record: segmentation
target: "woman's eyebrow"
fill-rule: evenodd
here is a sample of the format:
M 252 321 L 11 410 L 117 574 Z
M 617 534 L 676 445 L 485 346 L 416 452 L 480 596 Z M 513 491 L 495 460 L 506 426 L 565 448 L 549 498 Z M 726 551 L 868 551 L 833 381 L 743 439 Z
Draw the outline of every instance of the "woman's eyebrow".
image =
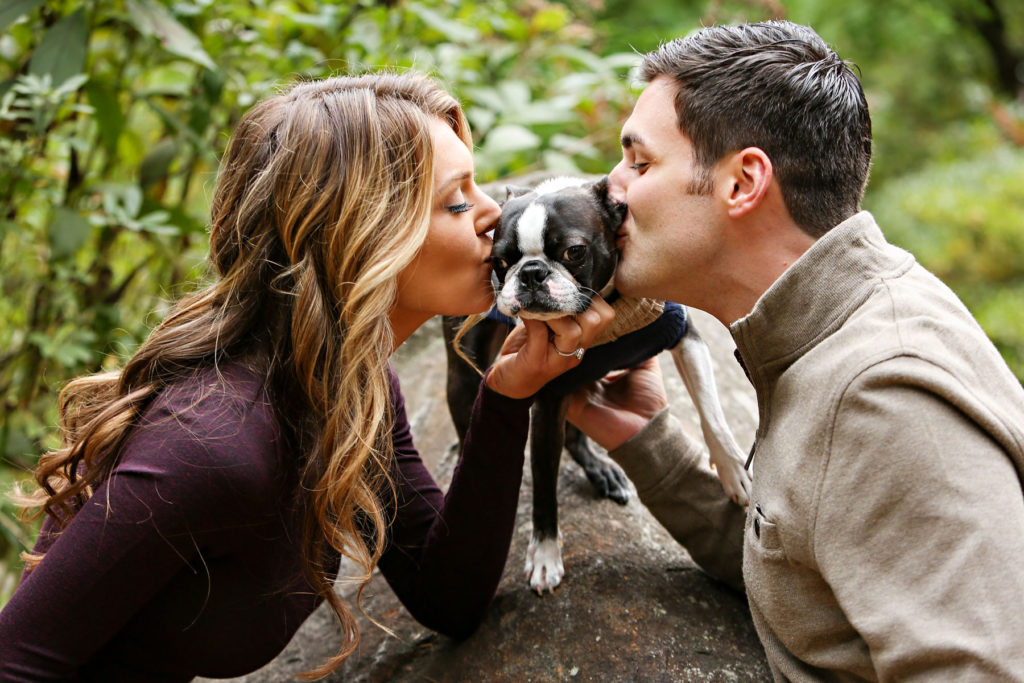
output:
M 472 171 L 468 170 L 462 170 L 455 172 L 444 181 L 437 190 L 437 194 L 443 194 L 451 185 L 465 181 L 467 179 L 472 177 Z

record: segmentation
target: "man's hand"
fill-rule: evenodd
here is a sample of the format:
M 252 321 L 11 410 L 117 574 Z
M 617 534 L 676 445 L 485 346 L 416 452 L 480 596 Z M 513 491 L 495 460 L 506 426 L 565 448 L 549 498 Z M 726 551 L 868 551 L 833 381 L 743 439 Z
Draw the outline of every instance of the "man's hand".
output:
M 656 415 L 668 405 L 667 397 L 660 368 L 656 358 L 651 358 L 635 368 L 610 376 L 577 390 L 571 397 L 568 412 L 568 420 L 596 442 L 609 451 L 616 449 L 634 436 Z
M 588 310 L 579 315 L 543 321 L 524 319 L 506 338 L 498 358 L 487 378 L 487 384 L 492 390 L 512 398 L 526 398 L 534 395 L 549 381 L 579 364 L 581 359 L 571 355 L 575 350 L 588 348 L 614 318 L 614 310 L 599 296 L 595 296 Z

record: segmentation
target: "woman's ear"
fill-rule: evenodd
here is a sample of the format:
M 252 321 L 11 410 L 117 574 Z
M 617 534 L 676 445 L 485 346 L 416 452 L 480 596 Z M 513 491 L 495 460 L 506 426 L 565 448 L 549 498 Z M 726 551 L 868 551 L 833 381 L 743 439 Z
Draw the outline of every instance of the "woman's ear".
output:
M 722 167 L 723 188 L 727 188 L 726 204 L 729 215 L 734 218 L 738 218 L 757 208 L 767 195 L 774 176 L 771 160 L 762 149 L 755 147 L 748 147 L 731 155 Z

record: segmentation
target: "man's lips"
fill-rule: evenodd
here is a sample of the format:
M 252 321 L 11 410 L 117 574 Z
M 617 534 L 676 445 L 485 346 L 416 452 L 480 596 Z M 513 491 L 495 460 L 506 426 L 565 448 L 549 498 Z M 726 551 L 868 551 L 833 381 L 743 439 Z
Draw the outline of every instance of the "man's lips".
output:
M 618 248 L 622 246 L 628 238 L 629 232 L 627 227 L 628 215 L 626 221 L 625 219 L 616 232 L 616 236 L 615 243 Z

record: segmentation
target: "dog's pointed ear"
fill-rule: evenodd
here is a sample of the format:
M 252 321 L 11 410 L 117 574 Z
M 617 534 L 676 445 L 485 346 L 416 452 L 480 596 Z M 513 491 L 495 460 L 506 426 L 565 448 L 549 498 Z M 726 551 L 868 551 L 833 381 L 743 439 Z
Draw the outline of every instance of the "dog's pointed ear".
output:
M 505 201 L 527 194 L 533 191 L 531 188 L 520 186 L 510 185 L 506 185 L 506 194 Z
M 609 196 L 609 178 L 607 175 L 600 178 L 592 183 L 591 188 L 595 195 L 600 205 L 614 218 L 620 222 L 624 220 L 627 210 L 627 206 L 625 202 L 618 202 Z

